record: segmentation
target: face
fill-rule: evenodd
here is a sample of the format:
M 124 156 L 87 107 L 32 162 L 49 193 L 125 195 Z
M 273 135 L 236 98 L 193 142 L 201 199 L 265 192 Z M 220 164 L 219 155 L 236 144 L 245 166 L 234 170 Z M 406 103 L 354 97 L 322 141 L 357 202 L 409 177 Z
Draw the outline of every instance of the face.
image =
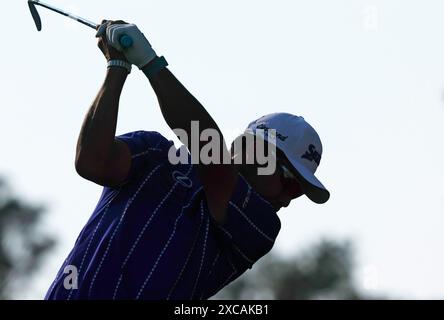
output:
M 291 170 L 292 167 L 288 160 L 282 157 L 278 157 L 274 174 L 270 175 L 260 175 L 254 174 L 250 175 L 249 182 L 256 191 L 273 205 L 277 211 L 283 207 L 287 207 L 291 201 L 303 195 L 304 193 L 296 177 Z

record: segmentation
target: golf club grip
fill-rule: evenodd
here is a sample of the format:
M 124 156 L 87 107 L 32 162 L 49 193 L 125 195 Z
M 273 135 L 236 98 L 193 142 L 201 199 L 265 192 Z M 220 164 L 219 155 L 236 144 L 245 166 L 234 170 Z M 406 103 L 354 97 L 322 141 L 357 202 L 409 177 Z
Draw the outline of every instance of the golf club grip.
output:
M 133 45 L 133 41 L 131 37 L 127 35 L 122 35 L 119 40 L 120 45 L 124 48 L 128 48 L 132 46 Z

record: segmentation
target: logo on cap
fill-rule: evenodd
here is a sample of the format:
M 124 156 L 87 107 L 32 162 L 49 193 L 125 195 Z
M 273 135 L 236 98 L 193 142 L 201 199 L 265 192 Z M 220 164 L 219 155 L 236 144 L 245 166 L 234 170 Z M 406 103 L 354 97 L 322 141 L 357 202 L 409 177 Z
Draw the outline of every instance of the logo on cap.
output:
M 313 161 L 319 166 L 321 158 L 321 155 L 316 151 L 316 147 L 312 144 L 311 143 L 308 147 L 308 151 L 307 151 L 300 157 L 309 160 L 310 162 Z
M 268 134 L 268 130 L 271 128 L 267 127 L 264 123 L 262 123 L 256 126 L 257 129 L 262 129 L 264 130 L 264 134 Z M 281 134 L 275 130 L 276 134 L 276 137 L 282 141 L 285 141 L 288 137 Z

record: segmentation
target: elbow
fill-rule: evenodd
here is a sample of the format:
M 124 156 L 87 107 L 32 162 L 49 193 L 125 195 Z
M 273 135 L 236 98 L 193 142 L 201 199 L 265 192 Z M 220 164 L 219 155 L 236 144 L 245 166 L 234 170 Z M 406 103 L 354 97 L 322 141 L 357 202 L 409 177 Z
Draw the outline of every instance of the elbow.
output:
M 89 180 L 90 179 L 94 176 L 97 171 L 97 169 L 101 167 L 98 163 L 97 161 L 92 161 L 94 160 L 85 157 L 81 157 L 78 155 L 76 155 L 75 164 L 75 169 L 78 175 L 79 175 L 84 178 Z
M 75 169 L 78 175 L 84 179 L 98 184 L 101 185 L 106 185 L 106 181 L 105 181 L 101 178 L 102 174 L 100 173 L 101 167 L 99 164 L 94 164 L 94 163 L 76 160 L 75 163 Z
M 79 159 L 80 158 L 76 158 L 75 163 L 75 169 L 78 175 L 84 178 L 87 178 L 90 174 L 87 172 L 91 172 L 90 167 L 87 166 L 84 161 Z

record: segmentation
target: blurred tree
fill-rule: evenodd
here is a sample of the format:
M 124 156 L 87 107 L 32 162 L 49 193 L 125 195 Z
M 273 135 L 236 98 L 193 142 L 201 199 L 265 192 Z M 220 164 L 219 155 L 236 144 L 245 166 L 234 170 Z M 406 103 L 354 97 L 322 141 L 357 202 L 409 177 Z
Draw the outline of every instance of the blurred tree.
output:
M 211 299 L 277 299 L 281 300 L 304 299 L 365 299 L 364 295 L 355 288 L 353 280 L 353 254 L 350 242 L 338 242 L 324 240 L 298 255 L 291 258 L 283 258 L 273 254 L 268 254 L 257 262 L 254 267 L 217 294 Z
M 12 297 L 12 293 L 13 287 L 30 279 L 30 277 L 38 268 L 45 253 L 54 246 L 55 242 L 52 238 L 44 234 L 39 228 L 39 222 L 44 211 L 43 206 L 33 206 L 25 203 L 12 195 L 10 189 L 4 180 L 0 177 L 0 299 L 7 299 Z

